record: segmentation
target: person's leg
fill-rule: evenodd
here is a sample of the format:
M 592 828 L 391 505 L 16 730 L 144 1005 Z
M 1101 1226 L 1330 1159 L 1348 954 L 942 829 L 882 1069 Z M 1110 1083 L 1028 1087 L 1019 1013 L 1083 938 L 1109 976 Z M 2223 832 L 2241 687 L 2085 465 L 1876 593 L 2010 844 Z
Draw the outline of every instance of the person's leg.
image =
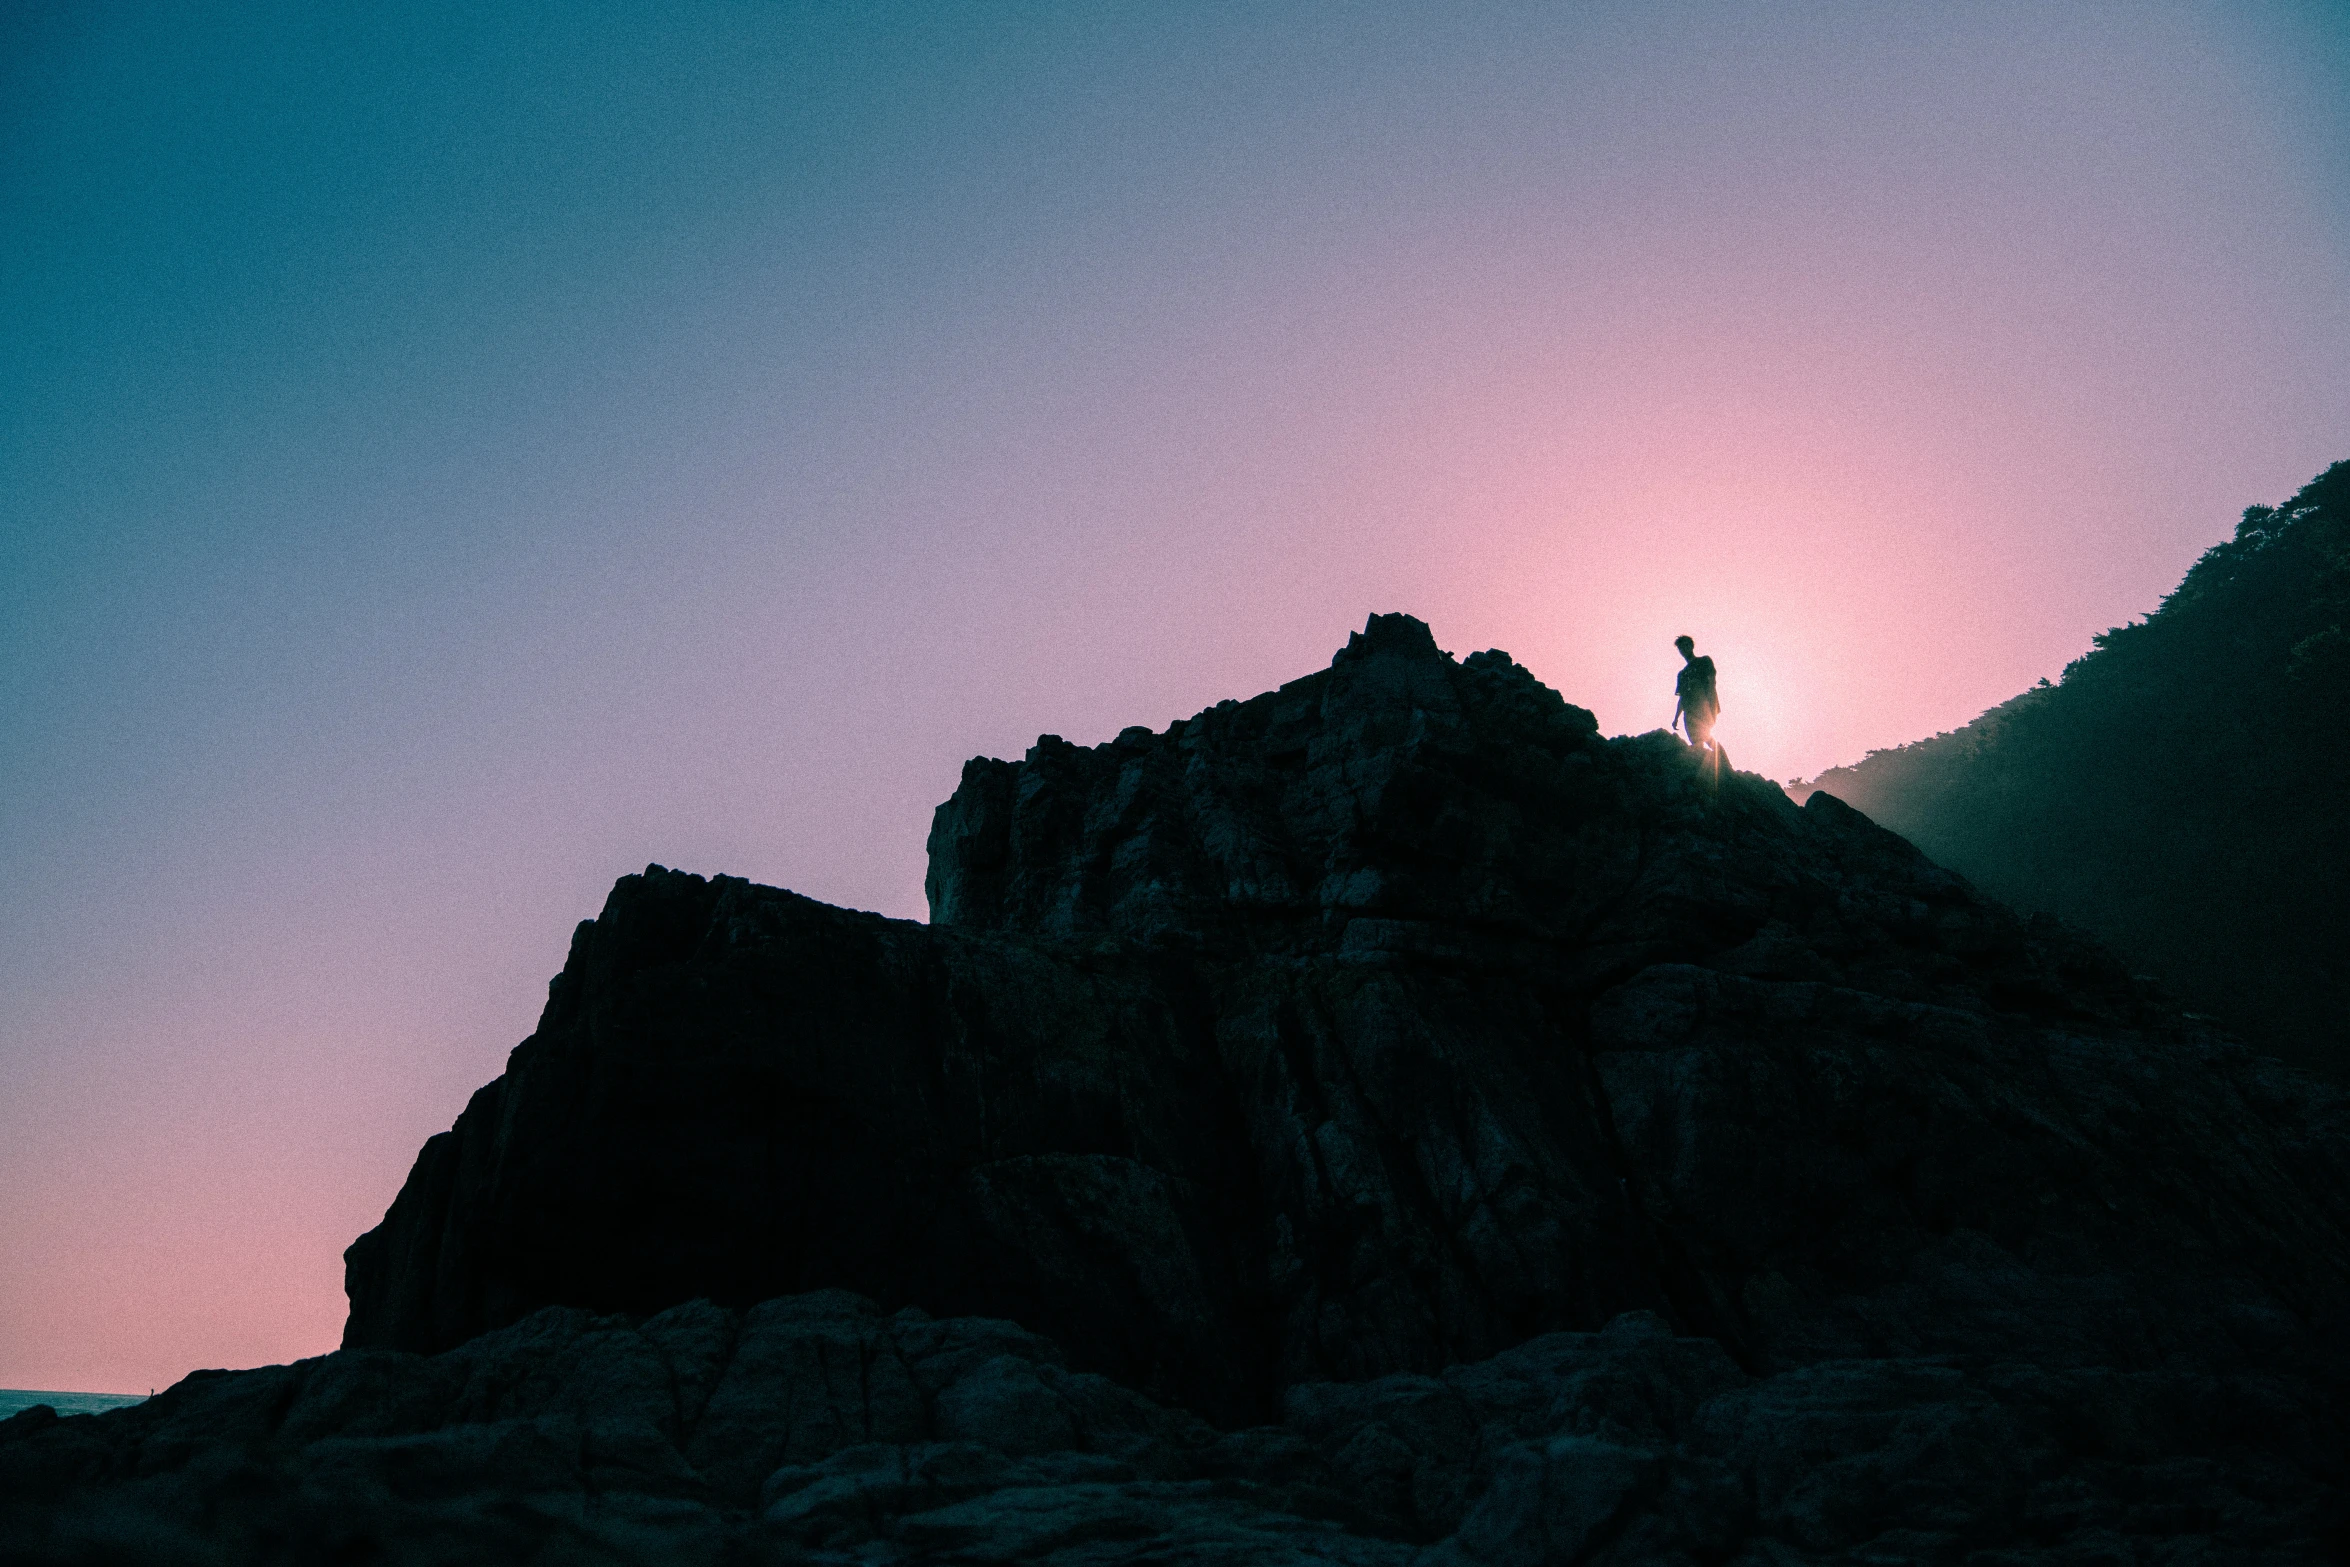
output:
M 1709 788 L 1719 786 L 1719 747 L 1713 740 L 1712 734 L 1714 714 L 1709 713 L 1691 714 L 1689 727 L 1692 745 L 1699 749 L 1699 764 L 1701 776 Z

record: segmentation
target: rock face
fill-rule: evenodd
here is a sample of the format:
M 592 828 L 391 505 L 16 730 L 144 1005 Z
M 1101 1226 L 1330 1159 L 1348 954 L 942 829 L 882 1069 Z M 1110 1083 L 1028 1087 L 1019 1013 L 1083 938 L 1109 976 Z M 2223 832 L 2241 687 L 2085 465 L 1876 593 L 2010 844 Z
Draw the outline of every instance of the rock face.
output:
M 437 1356 L 355 1349 L 288 1366 L 198 1374 L 139 1407 L 61 1420 L 44 1407 L 0 1423 L 0 1560 L 31 1563 L 634 1562 L 682 1567 L 779 1563 L 1331 1563 L 1357 1567 L 1516 1567 L 1873 1562 L 2321 1562 L 2340 1541 L 2338 1492 L 2292 1457 L 2339 1433 L 2319 1391 L 2291 1375 L 2040 1367 L 2018 1362 L 1910 1358 L 1831 1361 L 1752 1379 L 1712 1339 L 1677 1337 L 1654 1314 L 1626 1314 L 1597 1334 L 1545 1334 L 1482 1362 L 1358 1383 L 1292 1386 L 1279 1423 L 1229 1432 L 1068 1366 L 1054 1344 L 1004 1321 L 894 1313 L 837 1290 L 774 1300 L 739 1313 L 698 1300 L 643 1319 L 552 1307 Z
M 2021 920 L 1826 794 L 1801 809 L 1759 778 L 1708 779 L 1670 735 L 1614 740 L 1498 651 L 1453 661 L 1407 616 L 1378 616 L 1320 674 L 1089 750 L 1046 736 L 1022 763 L 974 761 L 932 828 L 929 926 L 845 912 L 740 881 L 648 869 L 580 930 L 538 1029 L 419 1161 L 384 1221 L 346 1254 L 352 1311 L 339 1356 L 227 1379 L 273 1412 L 234 1440 L 283 1487 L 388 1486 L 386 1541 L 413 1524 L 405 1441 L 453 1509 L 508 1495 L 503 1442 L 572 1454 L 545 1496 L 637 1496 L 707 1548 L 966 1560 L 1452 1559 L 1490 1562 L 2051 1559 L 2320 1559 L 2343 1543 L 2350 1124 L 2342 1097 L 2210 1032 L 2053 920 Z M 111 1497 L 169 1447 L 174 1394 L 140 1410 L 14 1435 L 19 1494 Z M 840 1343 L 820 1394 L 774 1369 L 719 1397 L 769 1323 L 817 1321 Z M 551 1334 L 582 1344 L 517 1377 L 540 1403 L 466 1402 L 478 1368 Z M 921 1370 L 936 1334 L 1018 1335 L 993 1372 Z M 339 1424 L 285 1425 L 312 1388 L 357 1380 Z M 607 1415 L 661 1432 L 626 1437 L 625 1482 L 602 1470 Z M 697 1423 L 739 1406 L 741 1434 L 705 1440 Z M 725 1352 L 672 1348 L 685 1322 Z M 822 1439 L 790 1435 L 846 1398 Z
M 349 1346 L 442 1350 L 548 1303 L 644 1314 L 699 1295 L 738 1305 L 812 1288 L 851 1288 L 889 1306 L 1011 1317 L 1065 1345 L 1075 1364 L 1228 1423 L 1267 1415 L 1289 1383 L 1426 1371 L 1646 1309 L 1758 1370 L 1832 1354 L 2049 1348 L 2112 1362 L 2153 1341 L 2185 1350 L 2268 1330 L 2318 1346 L 2350 1294 L 2339 1127 L 2302 1120 L 2269 1068 L 2167 1010 L 2085 940 L 2016 918 L 1827 796 L 1797 811 L 1772 784 L 1734 775 L 1710 795 L 1687 749 L 1663 734 L 1616 742 L 1500 653 L 1452 661 L 1417 620 L 1378 616 L 1322 674 L 1088 751 L 1046 737 L 1021 764 L 976 760 L 933 826 L 930 927 L 847 913 L 746 883 L 649 870 L 582 928 L 537 1032 L 420 1161 L 383 1225 L 351 1248 Z

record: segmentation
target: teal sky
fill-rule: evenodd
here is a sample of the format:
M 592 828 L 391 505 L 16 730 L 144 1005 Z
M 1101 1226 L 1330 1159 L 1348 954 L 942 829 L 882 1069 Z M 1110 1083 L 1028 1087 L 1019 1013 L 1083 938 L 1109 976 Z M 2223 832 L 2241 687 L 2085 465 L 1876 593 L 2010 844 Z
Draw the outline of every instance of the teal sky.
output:
M 1664 722 L 1680 630 L 1722 663 L 1726 739 L 1743 764 L 1789 778 L 1964 722 L 2150 607 L 2247 502 L 2278 500 L 2350 448 L 2350 18 L 2342 5 L 806 6 L 685 2 L 652 6 L 12 6 L 0 24 L 0 852 L 0 1386 L 119 1389 L 329 1348 L 341 1324 L 339 1249 L 387 1204 L 412 1155 L 528 1030 L 570 933 L 616 876 L 654 859 L 919 918 L 922 835 L 965 757 L 1168 720 L 1317 668 L 1370 611 L 1412 610 L 1456 653 L 1503 645 L 1618 733 Z

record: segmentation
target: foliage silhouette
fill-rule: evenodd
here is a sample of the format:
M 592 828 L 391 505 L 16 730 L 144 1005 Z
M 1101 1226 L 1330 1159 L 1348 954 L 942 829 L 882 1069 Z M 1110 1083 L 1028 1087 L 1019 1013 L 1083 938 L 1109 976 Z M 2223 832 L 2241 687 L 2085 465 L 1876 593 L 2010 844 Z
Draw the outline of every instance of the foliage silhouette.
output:
M 2232 539 L 2209 549 L 2151 615 L 2107 632 L 2053 684 L 2044 681 L 1956 731 L 1870 756 L 1813 780 L 2006 901 L 2076 921 L 2122 949 L 2184 998 L 2269 1051 L 2338 1076 L 2350 1074 L 2350 908 L 2343 895 L 2350 864 L 2350 750 L 2339 708 L 2350 674 L 2350 462 L 2338 462 L 2280 507 L 2249 506 Z

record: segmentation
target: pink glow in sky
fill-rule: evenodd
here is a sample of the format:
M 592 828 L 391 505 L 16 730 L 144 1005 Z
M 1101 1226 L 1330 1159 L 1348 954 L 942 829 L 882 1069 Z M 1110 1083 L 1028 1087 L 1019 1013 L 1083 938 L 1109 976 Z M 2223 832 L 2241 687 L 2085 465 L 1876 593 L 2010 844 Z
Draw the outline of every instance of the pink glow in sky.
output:
M 920 918 L 923 834 L 966 757 L 1166 721 L 1318 668 L 1371 611 L 1418 613 L 1456 654 L 1502 646 L 1617 733 L 1664 724 L 1683 630 L 1721 666 L 1724 738 L 1739 766 L 1788 779 L 1967 721 L 2151 607 L 2248 502 L 2279 500 L 2350 446 L 2350 22 L 2338 5 L 1004 8 L 861 13 L 718 4 L 22 14 L 0 45 L 0 852 L 0 1386 L 117 1391 L 331 1348 L 341 1328 L 340 1249 L 382 1214 L 414 1154 L 529 1030 L 570 935 L 615 877 L 655 860 Z

